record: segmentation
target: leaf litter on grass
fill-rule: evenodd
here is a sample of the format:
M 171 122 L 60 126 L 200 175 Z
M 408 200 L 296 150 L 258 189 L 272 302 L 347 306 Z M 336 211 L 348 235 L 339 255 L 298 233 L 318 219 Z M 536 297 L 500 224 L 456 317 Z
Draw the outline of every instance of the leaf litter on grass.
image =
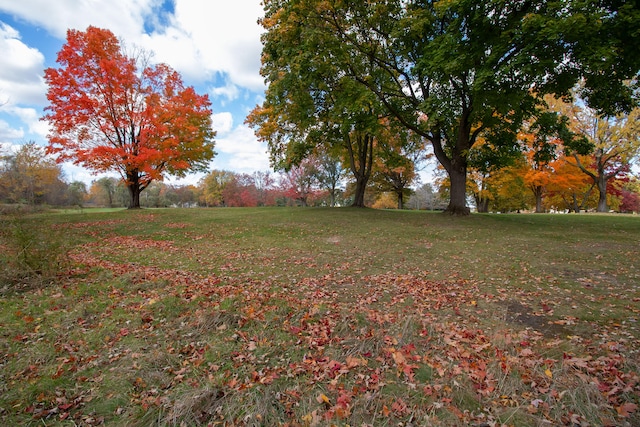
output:
M 294 282 L 284 277 L 253 279 L 247 274 L 201 274 L 142 262 L 123 262 L 129 250 L 174 252 L 174 243 L 128 237 L 111 239 L 106 246 L 90 243 L 73 250 L 74 270 L 61 291 L 50 295 L 49 312 L 57 311 L 58 335 L 44 336 L 26 313 L 20 316 L 24 327 L 12 334 L 12 352 L 4 355 L 3 366 L 13 363 L 39 341 L 54 342 L 54 360 L 38 359 L 4 380 L 9 388 L 19 388 L 23 378 L 36 387 L 50 381 L 57 385 L 50 391 L 28 395 L 13 393 L 13 400 L 3 403 L 0 417 L 6 420 L 13 415 L 46 423 L 72 421 L 79 424 L 230 425 L 489 425 L 636 425 L 639 419 L 638 339 L 621 333 L 619 326 L 596 323 L 581 325 L 581 320 L 562 313 L 549 287 L 533 290 L 488 287 L 483 281 L 458 279 L 433 281 L 428 271 L 363 275 L 349 267 L 329 269 L 320 275 L 297 277 Z M 117 406 L 108 408 L 95 404 L 97 400 L 119 397 Z M 108 260 L 115 244 L 121 242 L 119 261 Z M 87 308 L 98 301 L 105 303 L 105 311 L 94 312 Z M 93 280 L 96 290 L 78 290 Z M 235 262 L 248 262 L 239 250 Z

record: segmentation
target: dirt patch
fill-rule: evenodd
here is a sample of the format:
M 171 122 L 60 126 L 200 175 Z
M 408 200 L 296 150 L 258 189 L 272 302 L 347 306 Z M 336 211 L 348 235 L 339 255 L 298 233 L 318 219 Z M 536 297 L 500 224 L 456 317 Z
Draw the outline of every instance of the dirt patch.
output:
M 560 268 L 551 269 L 551 274 L 565 281 L 574 282 L 579 283 L 586 288 L 591 288 L 595 286 L 607 285 L 608 286 L 621 284 L 617 277 L 615 275 L 597 270 L 587 269 L 582 268 L 578 269 Z
M 506 320 L 512 323 L 518 324 L 535 330 L 541 333 L 546 337 L 555 337 L 559 336 L 570 335 L 570 332 L 563 325 L 555 324 L 549 317 L 533 314 L 531 308 L 524 305 L 517 301 L 512 300 L 506 303 L 507 312 L 506 315 Z

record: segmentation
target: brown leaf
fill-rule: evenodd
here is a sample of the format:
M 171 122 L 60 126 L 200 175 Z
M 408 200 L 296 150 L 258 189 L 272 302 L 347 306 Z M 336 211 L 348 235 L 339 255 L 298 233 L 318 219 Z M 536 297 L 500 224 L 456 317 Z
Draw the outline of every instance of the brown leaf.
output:
M 617 414 L 621 417 L 626 418 L 628 417 L 638 409 L 638 405 L 635 404 L 630 402 L 628 402 L 616 407 Z

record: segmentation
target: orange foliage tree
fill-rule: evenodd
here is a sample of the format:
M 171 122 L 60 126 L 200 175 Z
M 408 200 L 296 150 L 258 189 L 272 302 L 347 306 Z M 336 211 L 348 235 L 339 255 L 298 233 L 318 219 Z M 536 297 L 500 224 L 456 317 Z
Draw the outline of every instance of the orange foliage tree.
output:
M 589 204 L 594 202 L 594 184 L 570 159 L 570 157 L 562 156 L 550 164 L 550 167 L 553 171 L 549 181 L 546 185 L 547 197 L 546 204 L 547 208 L 566 209 L 570 212 L 578 212 L 583 209 L 586 209 Z M 584 161 L 588 156 L 581 157 Z
M 165 175 L 183 176 L 190 171 L 205 170 L 214 153 L 213 149 L 215 133 L 211 127 L 210 101 L 206 95 L 198 95 L 192 87 L 185 87 L 179 74 L 165 64 L 149 65 L 147 56 L 140 52 L 129 57 L 112 31 L 89 26 L 86 31 L 68 30 L 66 42 L 58 53 L 57 62 L 61 67 L 45 69 L 45 79 L 48 85 L 47 97 L 50 103 L 43 118 L 51 124 L 48 152 L 56 154 L 59 162 L 70 160 L 95 172 L 118 171 L 130 193 L 130 208 L 140 208 L 140 193 L 155 180 L 162 180 Z
M 554 178 L 554 170 L 552 166 L 553 163 L 561 153 L 562 149 L 562 141 L 557 138 L 549 138 L 541 132 L 536 133 L 536 129 L 529 128 L 519 133 L 519 139 L 523 147 L 524 160 L 525 160 L 522 176 L 526 186 L 531 190 L 535 200 L 535 213 L 541 213 L 545 211 L 543 204 L 543 198 L 547 192 L 547 188 Z
M 479 213 L 485 213 L 491 211 L 507 212 L 518 211 L 528 208 L 530 200 L 524 179 L 524 162 L 521 158 L 520 160 L 515 160 L 513 165 L 489 171 L 485 171 L 474 168 L 470 169 L 467 182 L 467 187 L 468 191 L 474 198 L 476 204 L 476 208 Z
M 509 181 L 507 176 L 512 174 L 511 170 L 505 176 L 502 173 L 504 169 L 510 169 L 521 161 L 522 154 L 516 149 L 518 145 L 499 145 L 481 136 L 479 136 L 473 148 L 468 155 L 468 174 L 466 184 L 467 192 L 473 195 L 478 212 L 488 212 L 491 203 L 494 209 L 500 210 L 504 210 L 503 207 L 498 207 L 495 202 L 499 199 L 497 192 L 499 190 L 499 183 Z M 519 206 L 514 209 L 523 208 Z
M 556 100 L 551 107 L 568 117 L 570 126 L 575 134 L 580 135 L 593 145 L 593 152 L 591 156 L 584 158 L 579 154 L 586 154 L 582 152 L 573 152 L 573 163 L 585 174 L 589 177 L 597 188 L 599 197 L 597 207 L 597 212 L 608 212 L 609 208 L 607 198 L 610 192 L 612 182 L 623 177 L 629 172 L 631 165 L 640 160 L 640 108 L 636 108 L 625 114 L 619 114 L 613 117 L 603 116 L 593 109 L 583 105 L 579 102 L 567 103 Z

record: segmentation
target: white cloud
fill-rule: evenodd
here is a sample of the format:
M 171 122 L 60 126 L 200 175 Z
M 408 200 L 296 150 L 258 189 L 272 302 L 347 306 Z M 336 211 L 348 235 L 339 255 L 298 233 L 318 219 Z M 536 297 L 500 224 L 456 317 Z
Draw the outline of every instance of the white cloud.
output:
M 21 121 L 27 125 L 30 133 L 45 138 L 49 132 L 50 127 L 47 122 L 40 120 L 40 115 L 36 109 L 32 108 L 10 107 L 5 110 L 7 112 L 18 117 Z
M 10 124 L 3 120 L 0 120 L 0 142 L 4 143 L 8 143 L 17 139 L 23 138 L 25 133 L 23 129 L 17 129 L 11 126 Z
M 228 133 L 232 130 L 233 122 L 233 118 L 231 113 L 227 112 L 212 114 L 212 127 L 217 133 L 217 137 L 220 137 Z
M 240 172 L 248 172 L 261 171 L 270 169 L 266 144 L 257 140 L 253 131 L 248 127 L 244 125 L 240 125 L 226 136 L 216 140 L 216 151 L 228 157 L 228 169 Z
M 221 97 L 226 99 L 226 101 L 235 101 L 239 96 L 239 90 L 237 86 L 230 82 L 226 82 L 228 83 L 224 86 L 212 88 L 210 91 L 213 97 L 217 98 Z M 227 103 L 223 100 L 220 104 L 224 105 Z
M 3 122 L 0 120 L 0 156 L 8 155 L 17 153 L 22 146 L 5 140 L 4 136 Z M 14 131 L 14 128 L 9 130 Z M 15 137 L 11 137 L 12 140 Z
M 233 84 L 257 91 L 264 90 L 264 82 L 259 74 L 261 51 L 260 35 L 263 29 L 256 22 L 264 14 L 259 0 L 236 0 L 232 2 L 224 0 L 209 1 L 206 6 L 196 0 L 175 0 L 175 14 L 170 17 L 170 27 L 164 30 L 155 32 L 148 37 L 147 42 L 158 55 L 159 59 L 177 68 L 178 61 L 182 60 L 183 68 L 178 70 L 194 76 L 211 77 L 217 72 L 227 74 Z
M 7 105 L 27 104 L 43 105 L 46 101 L 46 87 L 43 80 L 44 58 L 43 54 L 38 50 L 28 46 L 21 41 L 19 33 L 12 27 L 0 22 L 0 68 L 0 103 Z
M 49 0 L 0 0 L 0 9 L 20 17 L 28 22 L 41 26 L 60 39 L 65 39 L 67 29 L 85 30 L 90 25 L 109 29 L 119 36 L 129 39 L 135 38 L 143 32 L 144 17 L 150 15 L 154 6 L 158 7 L 161 2 L 157 0 L 113 0 L 107 1 Z
M 161 7 L 169 0 L 119 0 L 99 1 L 57 0 L 0 0 L 0 11 L 5 11 L 46 29 L 55 36 L 65 40 L 67 28 L 84 30 L 90 25 L 109 29 L 128 44 L 139 45 L 154 52 L 156 61 L 167 63 L 186 77 L 205 81 L 220 73 L 228 76 L 233 84 L 256 91 L 264 90 L 264 82 L 259 74 L 261 50 L 260 36 L 262 29 L 256 21 L 264 14 L 259 0 L 210 0 L 205 3 L 194 0 L 173 0 L 173 14 L 166 13 Z

